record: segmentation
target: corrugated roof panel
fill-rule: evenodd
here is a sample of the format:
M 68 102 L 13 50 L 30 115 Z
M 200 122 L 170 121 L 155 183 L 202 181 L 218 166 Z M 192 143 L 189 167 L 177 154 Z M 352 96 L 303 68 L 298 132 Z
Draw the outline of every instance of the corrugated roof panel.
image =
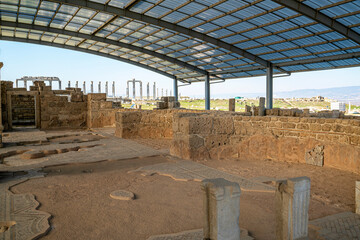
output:
M 347 56 L 346 53 L 353 53 L 355 57 L 360 51 L 360 45 L 356 40 L 356 36 L 352 39 L 325 26 L 300 13 L 280 5 L 270 0 L 257 1 L 233 0 L 196 0 L 192 1 L 182 0 L 177 1 L 167 0 L 141 0 L 137 2 L 133 0 L 109 0 L 109 6 L 123 8 L 134 2 L 135 4 L 125 16 L 134 16 L 131 12 L 141 13 L 153 18 L 150 22 L 143 22 L 143 18 L 136 19 L 120 16 L 108 23 L 115 13 L 106 12 L 106 8 L 92 9 L 95 5 L 108 3 L 104 0 L 90 0 L 94 5 L 90 4 L 85 7 L 55 3 L 50 1 L 28 0 L 2 0 L 0 4 L 0 17 L 3 22 L 16 22 L 28 24 L 34 24 L 34 28 L 42 26 L 52 29 L 62 29 L 73 32 L 88 35 L 89 39 L 93 38 L 92 34 L 96 31 L 96 37 L 117 41 L 157 52 L 193 65 L 199 68 L 213 71 L 229 69 L 240 66 L 245 67 L 254 66 L 254 60 L 261 59 L 275 63 L 289 64 L 296 60 L 308 60 L 326 57 Z M 334 18 L 341 24 L 351 27 L 353 31 L 360 33 L 360 1 L 312 0 L 305 0 L 301 2 L 330 17 Z M 37 39 L 41 36 L 43 41 L 76 46 L 86 39 L 80 38 L 74 38 L 33 31 L 29 33 L 23 29 L 0 26 L 1 30 L 0 35 L 21 38 Z M 128 58 L 148 64 L 159 59 L 124 48 L 114 53 L 111 49 L 119 49 L 119 47 L 101 42 L 87 40 L 79 46 L 94 51 Z M 345 66 L 355 66 L 360 65 L 355 61 L 341 59 L 337 61 L 329 61 L 329 64 L 320 63 L 292 66 L 287 67 L 288 71 L 300 71 L 322 69 L 328 69 Z M 172 63 L 159 66 L 170 73 L 185 72 L 188 77 L 197 81 L 204 77 L 196 77 L 198 73 Z M 162 20 L 175 25 L 157 26 L 151 23 L 157 23 L 156 19 L 163 16 Z M 192 29 L 198 33 L 186 32 L 179 33 L 176 25 Z M 265 71 L 253 71 L 249 74 L 255 75 Z M 244 58 L 242 53 L 253 55 L 248 58 Z M 236 77 L 235 73 L 223 76 Z

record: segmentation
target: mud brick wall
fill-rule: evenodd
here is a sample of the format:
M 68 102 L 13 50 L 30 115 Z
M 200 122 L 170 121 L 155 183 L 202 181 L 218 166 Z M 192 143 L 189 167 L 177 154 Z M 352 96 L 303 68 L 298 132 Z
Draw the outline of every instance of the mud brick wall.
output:
M 123 138 L 140 138 L 155 139 L 160 138 L 173 139 L 173 120 L 177 115 L 186 116 L 188 115 L 195 116 L 203 114 L 207 115 L 208 114 L 222 114 L 230 114 L 226 112 L 210 111 L 193 110 L 185 109 L 168 109 L 146 110 L 133 110 L 126 109 L 116 112 L 116 129 L 115 136 Z M 236 115 L 246 114 L 244 113 L 230 113 Z
M 53 91 L 45 91 L 40 93 L 41 111 L 41 128 L 44 129 L 72 128 L 82 128 L 86 127 L 87 101 L 78 102 L 69 102 L 69 96 L 58 96 L 53 93 Z
M 173 128 L 174 132 L 173 142 L 170 150 L 171 154 L 182 158 L 195 160 L 206 159 L 218 159 L 229 158 L 249 160 L 256 159 L 269 159 L 279 161 L 297 162 L 306 163 L 305 155 L 320 146 L 323 148 L 324 160 L 323 165 L 349 171 L 360 173 L 360 120 L 356 119 L 351 120 L 345 119 L 287 117 L 233 116 L 199 115 L 187 116 L 178 115 L 174 120 Z
M 115 113 L 119 110 L 118 106 L 114 106 L 114 109 L 113 106 L 113 102 L 109 101 L 106 101 L 106 94 L 104 93 L 91 93 L 87 95 L 87 103 L 88 107 L 87 112 L 87 125 L 89 128 L 112 127 L 116 126 L 115 125 Z
M 19 124 L 22 125 L 35 125 L 35 100 L 34 96 L 26 95 L 13 95 L 12 97 L 11 95 L 12 109 L 12 115 L 13 125 Z

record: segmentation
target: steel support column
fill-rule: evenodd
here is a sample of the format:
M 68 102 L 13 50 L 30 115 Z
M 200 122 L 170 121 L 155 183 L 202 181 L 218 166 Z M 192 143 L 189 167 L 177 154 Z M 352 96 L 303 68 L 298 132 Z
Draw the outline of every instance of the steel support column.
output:
M 273 65 L 271 64 L 269 64 L 268 68 L 267 66 L 266 84 L 266 108 L 268 109 L 272 109 L 273 107 Z
M 208 73 L 206 76 L 205 74 L 205 110 L 210 110 L 210 78 Z
M 178 77 L 174 76 L 173 81 L 173 85 L 174 93 L 175 101 L 178 101 L 178 83 L 177 78 Z

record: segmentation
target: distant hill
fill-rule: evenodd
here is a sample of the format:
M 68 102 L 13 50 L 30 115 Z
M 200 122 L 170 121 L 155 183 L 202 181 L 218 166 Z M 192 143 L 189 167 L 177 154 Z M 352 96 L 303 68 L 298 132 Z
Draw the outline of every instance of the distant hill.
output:
M 274 97 L 281 98 L 285 98 L 294 97 L 299 98 L 303 97 L 307 98 L 317 96 L 321 96 L 333 99 L 340 100 L 360 100 L 360 86 L 352 86 L 350 87 L 326 88 L 327 89 L 307 89 L 299 90 L 284 92 L 280 92 L 274 93 Z
M 274 92 L 274 98 L 291 98 L 293 97 L 298 98 L 308 98 L 317 96 L 321 96 L 340 101 L 346 102 L 350 101 L 354 104 L 360 104 L 360 86 L 352 86 L 348 87 L 338 87 L 334 88 L 316 89 L 304 89 L 291 91 L 281 92 Z M 266 95 L 263 93 L 240 93 L 236 94 L 231 94 L 223 95 L 225 94 L 211 96 L 217 98 L 226 98 L 238 96 L 246 97 L 250 98 L 255 97 L 262 96 Z

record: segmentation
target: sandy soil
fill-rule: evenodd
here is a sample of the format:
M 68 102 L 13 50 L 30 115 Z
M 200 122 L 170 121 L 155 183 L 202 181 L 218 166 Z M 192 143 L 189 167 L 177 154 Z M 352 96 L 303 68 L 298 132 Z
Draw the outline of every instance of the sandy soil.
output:
M 11 188 L 14 193 L 32 193 L 41 204 L 40 210 L 48 212 L 53 216 L 51 220 L 52 230 L 43 239 L 132 239 L 146 239 L 152 235 L 181 232 L 182 231 L 202 228 L 203 224 L 202 213 L 202 195 L 200 183 L 192 181 L 186 182 L 177 182 L 168 177 L 156 175 L 150 176 L 143 176 L 138 173 L 128 173 L 128 171 L 146 165 L 167 161 L 166 157 L 152 157 L 118 161 L 109 161 L 98 163 L 69 165 L 46 168 L 47 178 L 33 179 Z M 272 239 L 274 235 L 273 230 L 273 209 L 272 204 L 273 194 L 265 193 L 244 193 L 241 198 L 241 227 L 247 228 L 251 227 L 253 234 L 258 239 Z M 135 193 L 136 199 L 132 201 L 121 201 L 110 198 L 109 193 L 118 189 L 125 189 Z
M 152 157 L 150 158 L 136 159 L 117 161 L 108 161 L 99 163 L 70 165 L 46 168 L 45 171 L 49 173 L 47 177 L 43 178 L 30 180 L 11 189 L 15 193 L 23 193 L 28 192 L 34 194 L 37 200 L 41 203 L 40 210 L 48 212 L 53 216 L 51 220 L 52 230 L 43 239 L 72 239 L 127 239 L 145 239 L 152 235 L 177 232 L 187 229 L 202 228 L 201 216 L 202 204 L 201 192 L 199 183 L 191 182 L 176 182 L 167 177 L 157 175 L 145 177 L 137 173 L 126 173 L 130 170 L 149 164 L 154 164 L 166 161 L 165 157 Z M 136 194 L 136 199 L 132 201 L 121 201 L 110 198 L 110 192 L 123 188 Z
M 168 161 L 166 156 L 151 157 L 83 164 L 75 164 L 44 168 L 48 174 L 45 178 L 33 179 L 11 188 L 14 193 L 33 193 L 41 204 L 40 210 L 48 212 L 53 216 L 51 220 L 52 230 L 43 239 L 80 239 L 146 239 L 153 235 L 172 233 L 202 228 L 202 194 L 199 181 L 177 182 L 168 177 L 156 175 L 150 176 L 143 176 L 139 173 L 127 172 L 142 166 Z M 356 180 L 360 180 L 360 176 L 355 174 L 330 168 L 324 168 L 309 165 L 269 161 L 245 161 L 226 160 L 222 161 L 204 161 L 200 163 L 247 178 L 269 177 L 278 179 L 291 177 L 306 176 L 310 177 L 312 182 L 311 199 L 309 215 L 313 219 L 340 212 L 354 210 L 354 184 Z M 240 226 L 249 230 L 250 234 L 257 239 L 271 240 L 275 237 L 274 193 L 258 193 L 242 191 L 240 207 L 241 211 Z M 136 194 L 136 199 L 132 201 L 122 201 L 111 199 L 109 195 L 113 190 L 123 189 L 131 191 Z M 140 140 L 140 143 L 160 149 L 168 148 L 169 141 Z M 270 180 L 267 184 L 274 184 Z M 64 141 L 71 139 L 60 139 Z

